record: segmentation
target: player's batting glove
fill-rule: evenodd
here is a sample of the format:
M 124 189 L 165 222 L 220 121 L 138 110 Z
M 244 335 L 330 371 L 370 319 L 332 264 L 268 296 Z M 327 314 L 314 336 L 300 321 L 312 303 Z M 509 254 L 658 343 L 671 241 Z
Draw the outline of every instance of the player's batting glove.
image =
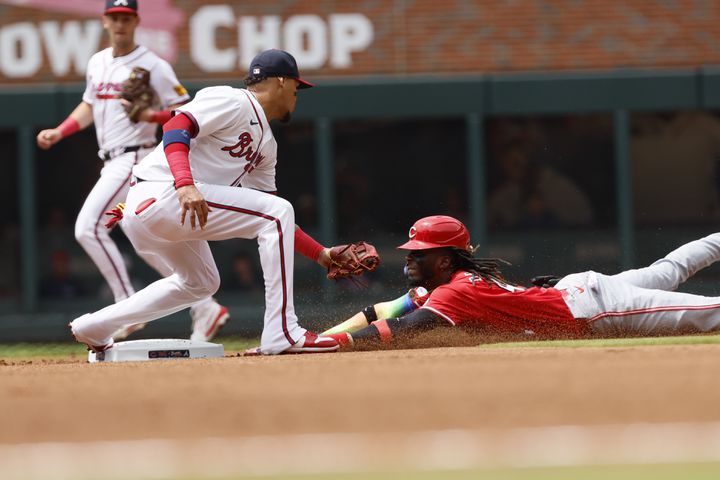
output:
M 119 222 L 123 219 L 124 214 L 125 204 L 123 203 L 118 203 L 115 208 L 105 212 L 105 216 L 106 215 L 111 217 L 104 226 L 108 229 L 111 229 Z
M 554 275 L 545 275 L 543 276 L 536 276 L 531 279 L 531 283 L 535 286 L 545 288 L 551 288 L 555 286 L 562 278 Z
M 331 262 L 328 268 L 327 278 L 333 280 L 354 276 L 358 276 L 368 272 L 374 271 L 380 265 L 380 258 L 378 253 L 374 246 L 363 241 L 351 244 L 337 246 L 330 248 L 330 256 Z
M 150 72 L 144 68 L 138 67 L 134 67 L 129 78 L 122 82 L 120 97 L 126 101 L 123 105 L 131 121 L 135 123 L 139 121 L 141 113 L 152 106 L 155 102 L 155 93 L 150 85 Z
M 426 302 L 429 297 L 430 293 L 423 287 L 415 287 L 409 290 L 408 294 L 411 300 L 416 307 L 422 307 Z

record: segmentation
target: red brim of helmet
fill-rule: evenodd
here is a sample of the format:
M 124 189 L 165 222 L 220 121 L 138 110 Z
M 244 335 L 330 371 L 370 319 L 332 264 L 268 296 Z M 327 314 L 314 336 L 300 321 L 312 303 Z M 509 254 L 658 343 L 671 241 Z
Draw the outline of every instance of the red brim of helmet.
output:
M 126 7 L 114 7 L 107 9 L 104 13 L 104 14 L 117 13 L 128 13 L 137 15 L 137 11 L 133 9 Z
M 447 248 L 447 246 L 441 245 L 415 240 L 413 239 L 397 247 L 397 249 L 410 250 L 424 250 L 438 248 Z
M 316 85 L 299 78 L 295 78 L 299 83 L 298 88 L 301 89 L 305 89 L 314 87 Z

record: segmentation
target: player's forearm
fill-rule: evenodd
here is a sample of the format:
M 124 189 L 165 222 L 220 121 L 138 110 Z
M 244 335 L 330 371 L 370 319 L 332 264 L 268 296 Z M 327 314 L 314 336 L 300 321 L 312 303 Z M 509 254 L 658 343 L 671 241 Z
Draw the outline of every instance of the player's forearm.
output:
M 323 261 L 323 254 L 326 248 L 309 235 L 303 231 L 300 227 L 296 225 L 294 236 L 295 251 L 301 254 L 307 258 L 324 266 Z
M 69 116 L 74 119 L 79 124 L 80 130 L 85 129 L 93 123 L 93 110 L 91 105 L 85 102 L 81 102 L 73 111 Z
M 428 293 L 424 288 L 420 287 L 409 290 L 409 292 L 398 298 L 390 301 L 378 303 L 367 307 L 342 323 L 331 328 L 322 333 L 329 334 L 345 332 L 354 332 L 366 327 L 373 321 L 403 316 L 421 306 L 427 297 Z
M 56 127 L 60 134 L 61 139 L 72 135 L 89 126 L 93 121 L 92 106 L 82 101 L 70 114 L 63 122 Z
M 434 328 L 439 325 L 443 325 L 443 321 L 430 311 L 425 309 L 420 309 L 414 311 L 407 315 L 397 318 L 393 318 L 374 321 L 367 327 L 353 333 L 345 333 L 346 339 L 334 337 L 346 345 L 351 344 L 356 346 L 375 345 L 392 342 L 398 338 L 409 339 L 420 333 Z
M 141 114 L 140 120 L 145 121 L 151 123 L 156 123 L 160 125 L 163 125 L 173 118 L 173 111 L 183 105 L 185 103 L 177 103 L 179 104 L 170 105 L 167 109 L 161 110 L 156 110 L 148 109 L 148 111 Z
M 194 181 L 191 170 L 189 160 L 189 155 L 190 141 L 192 137 L 192 122 L 184 115 L 178 115 L 168 122 L 163 127 L 163 146 L 168 163 L 175 182 L 175 188 L 177 189 L 184 186 L 193 185 Z

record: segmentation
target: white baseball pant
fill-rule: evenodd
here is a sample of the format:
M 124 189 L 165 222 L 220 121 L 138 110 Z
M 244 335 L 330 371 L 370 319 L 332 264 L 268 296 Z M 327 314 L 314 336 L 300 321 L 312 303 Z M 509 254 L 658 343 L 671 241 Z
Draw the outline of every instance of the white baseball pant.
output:
M 127 298 L 94 313 L 85 315 L 72 322 L 71 327 L 78 340 L 98 346 L 109 344 L 112 333 L 123 327 L 154 320 L 178 311 L 214 293 L 219 288 L 220 278 L 208 242 L 238 238 L 250 239 L 257 238 L 265 283 L 265 299 L 266 305 L 261 345 L 262 354 L 274 354 L 282 352 L 299 340 L 306 331 L 298 325 L 293 301 L 294 236 L 295 222 L 292 205 L 280 197 L 250 189 L 225 186 L 198 184 L 198 188 L 211 208 L 205 228 L 192 230 L 187 218 L 184 226 L 179 225 L 181 208 L 173 185 L 169 182 L 142 181 L 131 187 L 126 202 L 124 230 L 138 252 L 166 265 L 172 274 L 151 284 Z
M 134 152 L 124 153 L 104 162 L 99 178 L 83 204 L 75 223 L 75 236 L 77 240 L 96 265 L 110 287 L 116 302 L 132 295 L 135 291 L 131 283 L 123 257 L 105 225 L 110 218 L 104 213 L 115 207 L 117 203 L 125 201 L 128 193 L 132 167 L 151 152 L 153 148 L 144 148 Z M 164 277 L 172 273 L 167 266 L 152 255 L 146 255 L 138 252 L 142 259 Z M 212 297 L 209 296 L 195 304 L 199 306 L 212 301 Z M 119 226 L 124 229 L 121 221 Z
M 104 227 L 109 217 L 104 214 L 119 202 L 123 202 L 127 196 L 132 168 L 139 160 L 149 153 L 152 149 L 143 149 L 139 151 L 121 154 L 105 162 L 98 180 L 87 197 L 78 215 L 75 225 L 75 236 L 77 240 L 96 265 L 110 287 L 116 301 L 126 298 L 134 293 L 124 261 L 120 252 L 115 243 L 110 236 L 110 231 Z
M 621 335 L 625 333 L 650 335 L 677 332 L 699 331 L 706 332 L 720 329 L 720 297 L 707 297 L 698 295 L 674 292 L 677 287 L 700 270 L 720 260 L 720 233 L 716 233 L 684 245 L 647 267 L 627 271 L 610 276 L 591 271 L 568 275 L 554 287 L 563 291 L 565 300 L 575 318 L 586 320 L 592 332 L 606 336 Z

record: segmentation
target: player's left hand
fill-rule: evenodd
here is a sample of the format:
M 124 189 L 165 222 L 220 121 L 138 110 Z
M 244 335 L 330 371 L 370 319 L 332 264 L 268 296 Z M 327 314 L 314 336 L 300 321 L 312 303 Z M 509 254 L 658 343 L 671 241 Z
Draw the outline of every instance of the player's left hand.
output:
M 186 185 L 176 190 L 181 207 L 181 213 L 180 224 L 184 226 L 186 216 L 189 212 L 189 219 L 192 230 L 195 230 L 197 224 L 203 230 L 207 222 L 208 214 L 211 210 L 204 198 L 195 185 Z

